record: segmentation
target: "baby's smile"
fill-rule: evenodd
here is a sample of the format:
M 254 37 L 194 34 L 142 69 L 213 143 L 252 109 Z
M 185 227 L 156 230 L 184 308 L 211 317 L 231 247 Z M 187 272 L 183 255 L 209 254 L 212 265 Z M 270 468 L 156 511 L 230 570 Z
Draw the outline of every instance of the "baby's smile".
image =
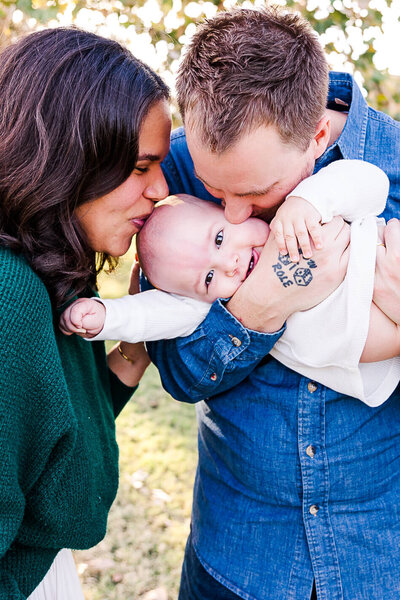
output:
M 257 263 L 259 259 L 259 255 L 257 251 L 253 248 L 251 254 L 251 256 L 247 272 L 246 273 L 245 279 L 249 276 L 251 272 Z

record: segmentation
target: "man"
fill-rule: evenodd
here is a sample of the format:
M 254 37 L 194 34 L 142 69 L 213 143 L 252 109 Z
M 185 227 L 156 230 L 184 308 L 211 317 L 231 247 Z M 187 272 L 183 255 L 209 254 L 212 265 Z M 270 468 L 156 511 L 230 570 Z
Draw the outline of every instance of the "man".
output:
M 317 265 L 306 285 L 285 286 L 279 275 L 279 252 L 271 236 L 254 271 L 228 303 L 215 302 L 206 320 L 190 337 L 151 345 L 150 351 L 168 391 L 181 400 L 198 403 L 199 437 L 199 463 L 195 484 L 191 534 L 187 544 L 180 595 L 180 600 L 309 600 L 392 600 L 400 598 L 400 399 L 396 393 L 378 409 L 370 409 L 355 399 L 344 397 L 285 368 L 267 355 L 283 331 L 286 318 L 294 312 L 312 307 L 336 288 L 344 276 L 348 255 L 348 229 L 338 220 L 325 226 L 323 250 L 314 250 L 313 259 Z M 300 17 L 271 10 L 238 10 L 219 15 L 199 28 L 182 62 L 177 84 L 178 98 L 186 129 L 175 132 L 164 169 L 171 193 L 185 192 L 211 200 L 222 199 L 228 219 L 237 224 L 253 214 L 269 220 L 290 190 L 305 176 L 340 158 L 361 158 L 382 167 L 392 183 L 384 217 L 397 216 L 400 197 L 400 172 L 397 155 L 400 147 L 400 125 L 387 116 L 368 107 L 350 74 L 331 73 L 329 77 L 323 53 L 312 31 Z M 398 315 L 400 282 L 396 272 L 397 258 L 391 247 L 400 239 L 399 225 L 393 221 L 387 230 L 386 247 L 378 248 L 376 303 L 394 320 Z

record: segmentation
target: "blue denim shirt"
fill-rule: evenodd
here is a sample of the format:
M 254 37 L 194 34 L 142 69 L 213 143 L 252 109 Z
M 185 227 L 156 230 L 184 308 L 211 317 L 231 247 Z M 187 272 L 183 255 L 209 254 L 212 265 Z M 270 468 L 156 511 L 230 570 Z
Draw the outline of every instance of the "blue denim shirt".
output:
M 217 300 L 201 326 L 190 337 L 150 344 L 150 352 L 160 371 L 164 386 L 176 398 L 191 402 L 206 398 L 197 404 L 199 427 L 199 463 L 195 482 L 192 527 L 194 548 L 203 566 L 219 581 L 242 598 L 249 600 L 304 600 L 310 597 L 314 577 L 319 600 L 398 600 L 400 596 L 400 396 L 398 391 L 383 405 L 374 409 L 357 400 L 334 392 L 291 371 L 267 355 L 282 332 L 263 334 L 247 330 Z M 328 108 L 350 111 L 341 137 L 318 160 L 316 169 L 341 158 L 362 159 L 380 166 L 389 176 L 392 185 L 384 217 L 400 216 L 400 124 L 369 107 L 351 76 L 343 73 L 331 73 Z M 173 133 L 171 151 L 163 165 L 171 193 L 186 192 L 214 201 L 195 177 L 183 130 Z M 241 346 L 233 345 L 233 337 L 240 338 Z

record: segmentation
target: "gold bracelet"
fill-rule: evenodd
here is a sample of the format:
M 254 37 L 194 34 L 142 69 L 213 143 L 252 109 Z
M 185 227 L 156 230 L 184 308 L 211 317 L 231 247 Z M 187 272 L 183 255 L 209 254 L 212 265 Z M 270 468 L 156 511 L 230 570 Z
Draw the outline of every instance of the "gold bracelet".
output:
M 125 354 L 122 349 L 120 345 L 120 344 L 117 346 L 119 354 L 123 357 L 122 358 L 129 362 L 133 364 L 136 362 L 134 359 L 132 359 Z

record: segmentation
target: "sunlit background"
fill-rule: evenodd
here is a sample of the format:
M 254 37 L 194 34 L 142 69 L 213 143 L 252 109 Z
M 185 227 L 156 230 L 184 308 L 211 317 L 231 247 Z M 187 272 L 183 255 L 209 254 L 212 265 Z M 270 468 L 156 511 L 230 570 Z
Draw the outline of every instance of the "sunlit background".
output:
M 22 33 L 42 27 L 54 27 L 74 24 L 85 29 L 116 39 L 124 44 L 137 56 L 154 68 L 174 91 L 174 80 L 183 48 L 195 30 L 196 22 L 214 16 L 216 12 L 234 6 L 255 7 L 264 5 L 263 0 L 216 0 L 210 1 L 164 0 L 83 0 L 79 1 L 45 0 L 21 0 L 14 2 L 0 0 L 0 21 L 2 25 L 0 44 L 4 45 Z M 358 2 L 351 0 L 277 0 L 276 4 L 285 5 L 304 14 L 316 30 L 325 49 L 332 69 L 352 72 L 363 89 L 372 105 L 395 116 L 400 115 L 400 0 L 362 0 Z M 175 123 L 179 123 L 179 117 L 174 106 Z

